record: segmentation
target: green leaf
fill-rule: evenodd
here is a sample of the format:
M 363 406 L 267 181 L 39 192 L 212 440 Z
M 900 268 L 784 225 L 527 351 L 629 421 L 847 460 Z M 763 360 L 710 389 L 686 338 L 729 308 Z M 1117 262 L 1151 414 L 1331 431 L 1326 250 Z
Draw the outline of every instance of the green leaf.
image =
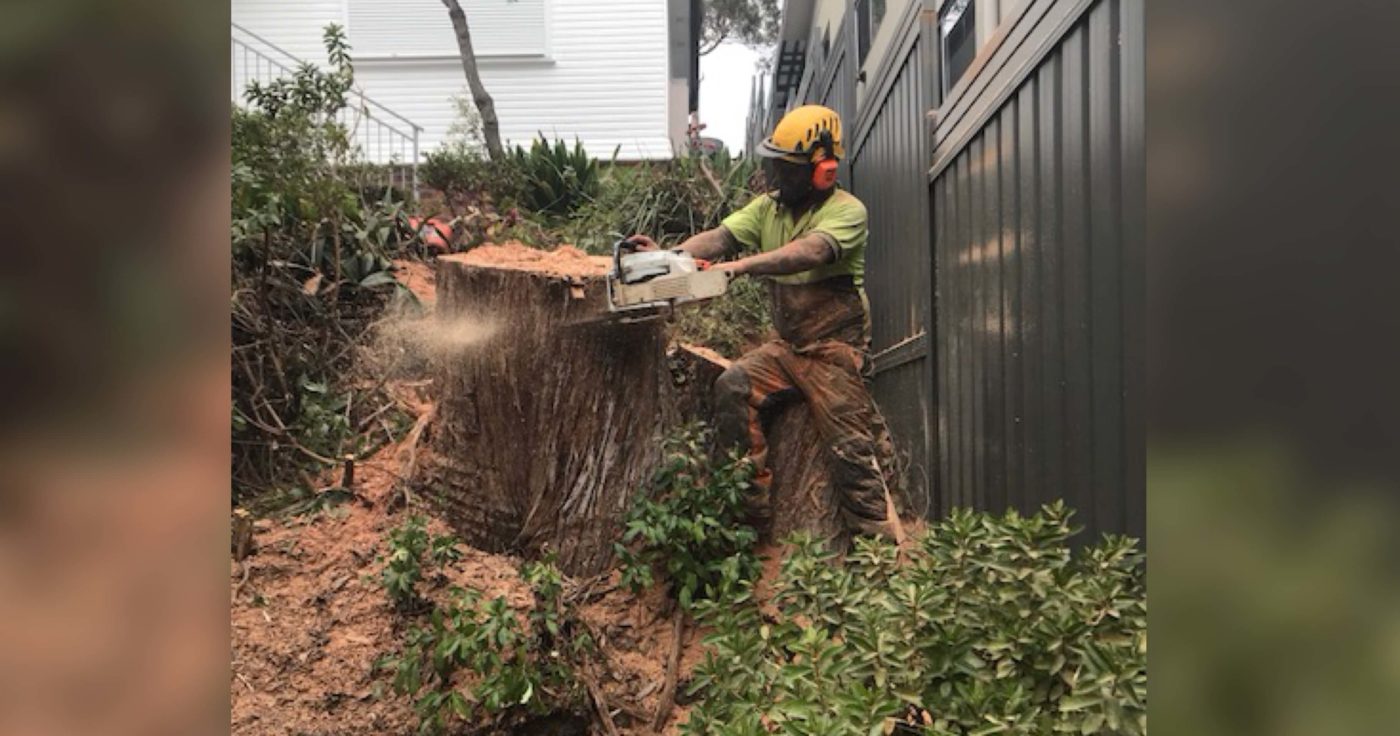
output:
M 398 282 L 390 272 L 381 270 L 371 273 L 359 282 L 359 286 L 363 288 L 369 288 L 389 284 L 395 284 Z

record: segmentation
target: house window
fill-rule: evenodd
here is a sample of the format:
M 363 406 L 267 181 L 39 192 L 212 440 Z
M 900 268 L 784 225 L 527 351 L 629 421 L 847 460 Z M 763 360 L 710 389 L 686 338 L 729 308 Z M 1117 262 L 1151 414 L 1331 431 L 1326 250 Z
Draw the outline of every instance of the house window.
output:
M 347 30 L 353 56 L 358 59 L 368 58 L 457 56 L 459 51 L 454 30 L 442 0 L 347 0 Z M 459 0 L 468 20 L 475 54 L 479 57 L 506 56 L 544 56 L 546 52 L 546 0 Z
M 949 0 L 945 4 L 939 19 L 940 36 L 942 41 L 943 91 L 945 95 L 954 87 L 969 67 L 978 47 L 978 37 L 976 21 L 976 3 L 971 0 Z
M 856 0 L 855 5 L 857 24 L 857 38 L 859 62 L 863 64 L 870 50 L 872 42 L 877 35 L 886 12 L 886 0 Z

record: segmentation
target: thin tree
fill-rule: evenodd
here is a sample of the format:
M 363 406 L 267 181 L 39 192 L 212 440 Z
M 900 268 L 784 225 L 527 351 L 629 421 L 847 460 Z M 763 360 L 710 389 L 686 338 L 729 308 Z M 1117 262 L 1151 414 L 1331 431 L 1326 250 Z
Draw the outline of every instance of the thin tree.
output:
M 441 0 L 447 9 L 454 28 L 462 64 L 474 102 L 481 119 L 483 136 L 491 160 L 499 160 L 505 155 L 500 138 L 499 125 L 492 98 L 482 82 L 475 57 L 470 32 L 466 16 L 457 0 Z
M 753 48 L 770 48 L 777 38 L 781 22 L 781 3 L 777 0 L 710 0 L 704 3 L 700 56 L 706 55 L 713 51 L 726 40 L 732 40 Z

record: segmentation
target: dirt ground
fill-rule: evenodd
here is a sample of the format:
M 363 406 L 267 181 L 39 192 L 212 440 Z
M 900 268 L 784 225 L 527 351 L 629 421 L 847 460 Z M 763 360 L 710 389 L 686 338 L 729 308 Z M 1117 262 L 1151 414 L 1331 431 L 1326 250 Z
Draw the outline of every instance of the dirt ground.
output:
M 409 700 L 392 695 L 386 679 L 371 673 L 375 659 L 396 649 L 405 623 L 390 605 L 379 580 L 386 535 L 411 513 L 423 513 L 433 534 L 446 533 L 446 527 L 404 494 L 402 479 L 421 458 L 412 431 L 400 444 L 388 445 L 355 466 L 354 499 L 312 516 L 255 522 L 255 551 L 242 562 L 231 562 L 231 725 L 233 734 L 406 734 L 415 732 L 416 718 Z M 622 734 L 648 734 L 661 698 L 667 656 L 672 646 L 672 620 L 663 593 L 653 589 L 639 598 L 617 586 L 618 572 L 587 582 L 592 592 L 578 614 L 598 636 L 602 661 L 596 676 L 615 722 Z M 504 596 L 518 611 L 528 608 L 533 599 L 528 586 L 518 577 L 519 559 L 468 548 L 437 592 L 451 585 L 475 588 L 487 597 Z M 479 257 L 545 269 L 592 267 L 596 260 L 568 247 L 538 257 L 520 253 L 510 244 L 472 251 Z M 680 661 L 680 698 L 691 670 L 703 659 L 702 632 L 688 626 Z M 428 304 L 433 297 L 432 269 L 411 263 L 401 267 L 397 276 Z M 662 733 L 675 733 L 688 708 L 678 704 Z M 431 404 L 406 398 L 404 403 L 423 416 L 432 412 Z M 765 579 L 776 576 L 776 550 L 768 549 Z M 339 482 L 338 469 L 322 479 L 326 487 Z

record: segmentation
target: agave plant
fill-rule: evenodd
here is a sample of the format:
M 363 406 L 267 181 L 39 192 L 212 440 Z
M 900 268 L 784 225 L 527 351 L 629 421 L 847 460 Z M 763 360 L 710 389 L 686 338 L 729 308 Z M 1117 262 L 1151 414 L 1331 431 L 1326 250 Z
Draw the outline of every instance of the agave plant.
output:
M 599 163 L 589 156 L 577 137 L 571 150 L 561 138 L 552 144 L 541 133 L 528 152 L 518 145 L 514 154 L 516 163 L 524 178 L 523 200 L 526 207 L 537 212 L 566 216 L 599 193 Z

